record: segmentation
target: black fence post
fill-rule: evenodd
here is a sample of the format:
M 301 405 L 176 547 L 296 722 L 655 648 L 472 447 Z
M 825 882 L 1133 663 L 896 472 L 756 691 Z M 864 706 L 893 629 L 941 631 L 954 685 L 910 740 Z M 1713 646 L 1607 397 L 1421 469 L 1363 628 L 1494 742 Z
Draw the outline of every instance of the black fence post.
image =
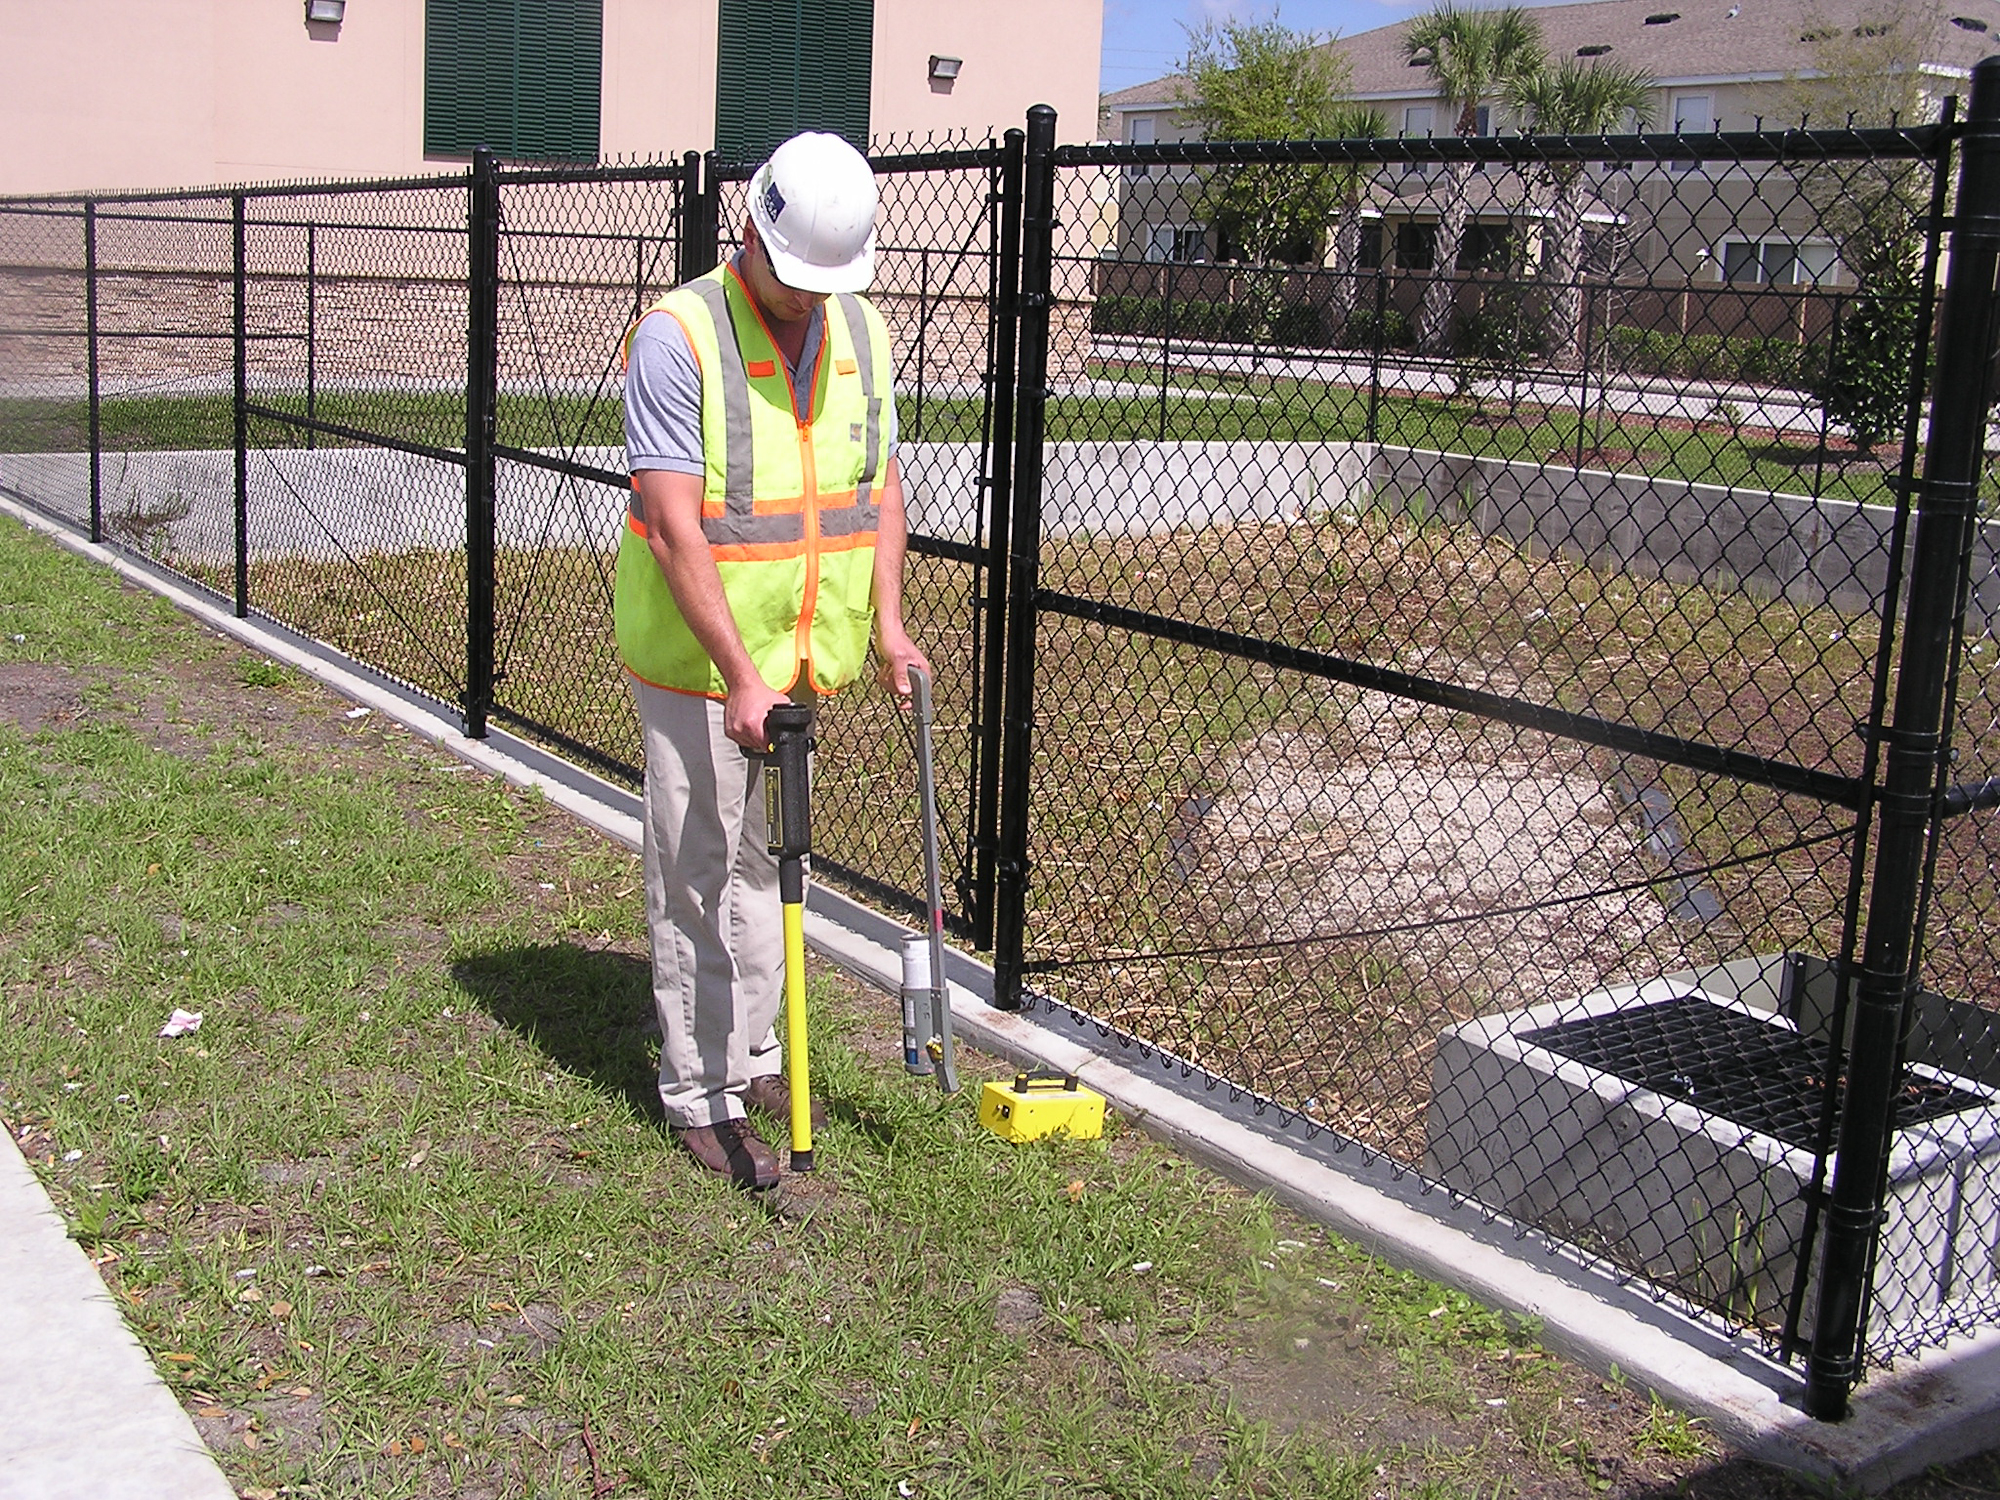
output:
M 246 198 L 240 192 L 232 197 L 233 277 L 233 354 L 234 376 L 233 415 L 235 576 L 234 581 L 234 614 L 239 618 L 246 617 L 249 609 L 247 445 L 248 432 L 247 391 L 247 281 Z
M 1168 441 L 1171 356 L 1174 299 L 1177 288 L 1178 265 L 1174 262 L 1168 262 L 1163 282 L 1161 337 L 1162 341 L 1158 439 L 1163 444 Z
M 713 270 L 719 261 L 719 183 L 714 152 L 704 157 L 689 151 L 684 159 L 687 178 L 688 209 L 685 213 L 679 282 L 685 282 Z
M 85 306 L 90 505 L 90 541 L 99 544 L 103 542 L 101 398 L 99 359 L 96 203 L 86 200 L 84 207 Z
M 469 185 L 467 381 L 465 415 L 467 589 L 467 676 L 464 705 L 465 733 L 472 738 L 485 738 L 494 689 L 495 655 L 495 444 L 497 433 L 497 343 L 500 205 L 495 159 L 490 149 L 475 150 Z
M 1379 442 L 1379 413 L 1381 393 L 1381 370 L 1386 334 L 1387 288 L 1387 267 L 1377 266 L 1375 276 L 1375 317 L 1370 362 L 1366 441 L 1372 445 Z
M 922 245 L 918 247 L 919 261 L 919 298 L 914 357 L 915 375 L 912 404 L 910 441 L 922 441 L 924 407 L 927 384 L 927 334 L 932 312 L 929 278 L 929 246 Z
M 1008 1010 L 1020 1009 L 1022 998 L 1034 720 L 1035 644 L 1038 623 L 1036 595 L 1040 548 L 1054 216 L 1054 108 L 1039 104 L 1028 112 L 1023 175 L 1022 247 L 1012 533 L 1008 582 L 1008 611 L 999 846 L 996 875 L 995 1006 Z
M 1829 338 L 1825 354 L 1827 384 L 1829 388 L 1838 366 L 1842 333 L 1843 298 L 1837 293 L 1833 296 Z M 1822 400 L 1812 495 L 1816 499 L 1821 498 L 1824 481 L 1824 473 L 1830 435 L 1830 401 Z M 1802 343 L 1802 351 L 1808 347 Z
M 1855 999 L 1847 1084 L 1833 1169 L 1805 1399 L 1807 1413 L 1825 1422 L 1842 1419 L 1862 1361 L 1862 1319 L 1882 1221 L 1886 1170 L 1908 1004 L 1917 983 L 1918 923 L 1926 854 L 1949 737 L 1942 715 L 1955 665 L 1951 655 L 1969 578 L 1966 560 L 1976 509 L 1997 313 L 1996 268 L 2000 268 L 2000 57 L 1988 57 L 1974 68 L 1944 300 L 1939 323 L 1931 425 L 1918 492 L 1902 655 L 1886 748 L 1867 923 Z
M 975 947 L 991 951 L 995 944 L 995 892 L 1003 734 L 1012 506 L 1019 295 L 1021 274 L 1024 131 L 1016 129 L 1005 132 L 995 195 L 997 257 L 992 276 L 994 343 L 988 390 L 991 454 L 987 512 L 982 679 L 978 689 L 980 738 L 973 820 L 973 919 Z
M 307 225 L 306 258 L 306 396 L 305 412 L 308 424 L 315 422 L 317 417 L 316 400 L 316 224 L 310 221 Z M 316 429 L 309 425 L 306 434 L 306 446 L 309 451 L 316 450 Z
M 679 190 L 679 220 L 674 281 L 675 286 L 691 278 L 702 205 L 702 158 L 700 153 L 690 150 L 683 154 Z
M 1592 287 L 1579 277 L 1583 300 L 1579 374 L 1579 422 L 1576 447 L 1576 467 L 1580 469 L 1585 466 L 1585 453 L 1589 420 L 1589 389 L 1593 326 L 1594 299 Z

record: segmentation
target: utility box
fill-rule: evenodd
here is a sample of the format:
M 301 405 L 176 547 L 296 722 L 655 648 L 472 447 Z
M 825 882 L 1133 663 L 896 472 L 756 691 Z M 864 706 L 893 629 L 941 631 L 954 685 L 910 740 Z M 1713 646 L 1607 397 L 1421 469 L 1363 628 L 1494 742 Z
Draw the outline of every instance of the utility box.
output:
M 1774 1012 L 1704 990 L 1683 976 L 1614 989 L 1460 1024 L 1440 1036 L 1427 1119 L 1426 1170 L 1440 1181 L 1520 1222 L 1542 1228 L 1733 1316 L 1768 1326 L 1780 1318 L 1792 1287 L 1815 1162 L 1814 1141 L 1826 1100 L 1824 1040 L 1800 1033 L 1797 996 Z M 1915 1327 L 1953 1299 L 1992 1285 L 2000 1257 L 2000 1093 L 1979 1081 L 1915 1063 L 1899 1107 L 1889 1165 L 1888 1198 L 1871 1316 L 1878 1331 Z
M 1075 1075 L 1018 1075 L 1010 1083 L 987 1081 L 981 1091 L 979 1117 L 981 1124 L 1010 1142 L 1023 1142 L 1061 1133 L 1080 1139 L 1096 1139 L 1102 1135 L 1106 1104 L 1103 1095 L 1080 1085 Z

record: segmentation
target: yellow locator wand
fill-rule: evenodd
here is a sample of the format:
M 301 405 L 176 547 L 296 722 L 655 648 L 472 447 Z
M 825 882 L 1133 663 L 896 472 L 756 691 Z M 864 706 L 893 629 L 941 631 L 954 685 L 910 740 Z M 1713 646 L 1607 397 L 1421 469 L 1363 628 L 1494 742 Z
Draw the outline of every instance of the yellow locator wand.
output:
M 784 702 L 767 713 L 765 733 L 772 747 L 765 761 L 765 804 L 769 852 L 778 857 L 784 945 L 785 1057 L 790 1099 L 790 1169 L 797 1174 L 814 1170 L 810 1100 L 810 1078 L 804 944 L 805 861 L 811 846 L 809 771 L 814 711 L 812 705 Z

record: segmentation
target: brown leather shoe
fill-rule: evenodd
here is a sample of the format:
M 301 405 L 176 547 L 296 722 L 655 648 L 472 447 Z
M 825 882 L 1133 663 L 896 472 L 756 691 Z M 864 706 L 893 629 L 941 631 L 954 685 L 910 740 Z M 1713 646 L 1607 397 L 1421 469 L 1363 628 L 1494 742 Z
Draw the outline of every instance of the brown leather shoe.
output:
M 706 1170 L 729 1179 L 737 1187 L 754 1190 L 774 1188 L 780 1178 L 777 1156 L 746 1119 L 728 1119 L 711 1126 L 684 1128 L 676 1131 L 676 1138 Z
M 743 1094 L 744 1101 L 749 1107 L 760 1111 L 789 1129 L 791 1117 L 791 1095 L 788 1082 L 782 1074 L 767 1074 L 753 1079 Z M 827 1116 L 824 1106 L 818 1099 L 810 1102 L 810 1119 L 814 1129 L 825 1127 Z

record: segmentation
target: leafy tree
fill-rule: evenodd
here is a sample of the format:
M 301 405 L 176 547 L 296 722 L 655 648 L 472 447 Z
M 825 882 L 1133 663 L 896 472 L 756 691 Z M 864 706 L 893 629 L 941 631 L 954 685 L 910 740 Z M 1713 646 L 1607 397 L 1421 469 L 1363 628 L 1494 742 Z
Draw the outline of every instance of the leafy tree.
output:
M 1210 140 L 1249 141 L 1329 138 L 1344 118 L 1340 102 L 1350 74 L 1347 61 L 1312 34 L 1295 32 L 1274 20 L 1258 23 L 1231 21 L 1191 30 L 1177 95 L 1180 115 Z M 1331 164 L 1231 164 L 1207 169 L 1202 176 L 1202 211 L 1223 241 L 1239 249 L 1243 258 L 1256 263 L 1317 261 L 1325 230 L 1347 191 L 1342 169 Z
M 1593 61 L 1588 67 L 1566 58 L 1553 67 L 1546 64 L 1511 78 L 1505 95 L 1509 106 L 1530 133 L 1554 135 L 1595 135 L 1621 128 L 1630 115 L 1641 130 L 1651 125 L 1653 78 L 1642 69 Z M 1543 270 L 1550 287 L 1549 346 L 1559 360 L 1576 363 L 1581 357 L 1584 162 L 1554 160 L 1543 165 L 1554 192 Z
M 1463 138 L 1478 135 L 1478 106 L 1503 95 L 1515 78 L 1543 66 L 1543 43 L 1539 25 L 1518 6 L 1487 10 L 1463 9 L 1453 0 L 1438 0 L 1431 11 L 1412 20 L 1402 37 L 1406 57 L 1425 66 L 1442 107 L 1456 114 L 1454 133 Z M 1449 352 L 1455 296 L 1453 276 L 1469 215 L 1465 168 L 1454 164 L 1446 169 L 1440 201 L 1435 275 L 1425 291 L 1418 319 L 1419 348 L 1432 353 Z
M 1922 332 L 1917 321 L 1923 239 L 1919 224 L 1928 213 L 1931 169 L 1919 160 L 1869 159 L 1805 165 L 1799 169 L 1800 194 L 1816 208 L 1820 228 L 1838 243 L 1841 263 L 1860 285 L 1847 305 L 1815 387 L 1830 424 L 1866 452 L 1900 431 L 1906 414 L 1910 371 Z M 1920 0 L 1881 0 L 1850 27 L 1837 26 L 1808 11 L 1805 35 L 1812 45 L 1812 75 L 1791 82 L 1788 102 L 1808 124 L 1822 128 L 1918 125 L 1936 113 L 1921 66 L 1935 58 L 1942 12 Z

